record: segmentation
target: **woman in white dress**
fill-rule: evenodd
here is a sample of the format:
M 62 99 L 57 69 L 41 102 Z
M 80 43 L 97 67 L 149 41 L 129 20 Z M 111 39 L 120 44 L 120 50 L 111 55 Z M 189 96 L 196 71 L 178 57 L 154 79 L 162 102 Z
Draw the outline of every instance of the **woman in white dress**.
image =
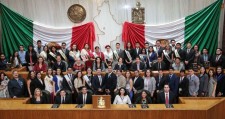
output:
M 49 91 L 51 95 L 51 103 L 55 102 L 54 101 L 55 87 L 54 89 L 55 85 L 55 84 L 53 80 L 53 74 L 52 76 L 53 72 L 53 71 L 50 67 L 47 71 L 46 75 L 44 79 L 45 86 L 45 90 Z
M 40 56 L 45 60 L 43 61 L 47 64 L 47 68 L 49 63 L 48 60 L 49 50 L 47 45 L 46 44 L 43 48 L 43 50 L 40 54 Z
M 122 88 L 119 89 L 119 91 L 118 96 L 117 94 L 114 100 L 113 104 L 131 104 L 131 101 L 129 96 L 127 95 L 126 90 L 126 89 L 122 87 Z
M 104 52 L 105 58 L 105 63 L 107 67 L 108 67 L 108 66 L 113 64 L 113 53 L 110 46 L 108 45 L 106 46 L 105 47 L 106 51 Z
M 130 71 L 126 71 L 125 77 L 126 79 L 126 89 L 131 100 L 132 100 L 133 96 L 133 81 L 131 76 L 131 72 Z
M 69 57 L 68 60 L 69 60 L 68 64 L 69 62 L 68 67 L 72 67 L 74 63 L 77 58 L 80 58 L 80 52 L 77 48 L 77 45 L 75 44 L 73 44 L 70 51 L 69 52 Z
M 78 71 L 77 74 L 77 78 L 75 78 L 74 82 L 74 86 L 78 94 L 80 92 L 83 86 L 85 86 L 85 80 L 83 80 L 82 72 L 80 71 Z

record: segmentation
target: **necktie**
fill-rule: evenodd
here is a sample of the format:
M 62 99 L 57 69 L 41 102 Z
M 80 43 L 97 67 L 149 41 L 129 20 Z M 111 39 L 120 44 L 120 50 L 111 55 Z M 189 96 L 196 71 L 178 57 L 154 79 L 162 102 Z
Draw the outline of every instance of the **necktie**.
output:
M 161 63 L 158 63 L 158 70 L 161 69 Z
M 219 56 L 217 54 L 216 59 L 217 62 L 219 60 Z
M 167 93 L 166 96 L 166 102 L 164 103 L 169 104 L 169 98 Z
M 83 104 L 86 104 L 86 94 L 82 95 L 84 96 L 83 99 Z
M 182 76 L 180 79 L 180 84 L 182 81 Z
M 62 102 L 62 104 L 65 104 L 65 97 L 63 97 Z
M 22 87 L 22 82 L 18 79 L 17 81 L 20 87 L 21 89 Z
M 102 81 L 102 80 L 101 76 L 99 76 L 99 81 L 101 87 Z
M 190 51 L 190 50 L 189 48 L 187 51 L 188 55 Z

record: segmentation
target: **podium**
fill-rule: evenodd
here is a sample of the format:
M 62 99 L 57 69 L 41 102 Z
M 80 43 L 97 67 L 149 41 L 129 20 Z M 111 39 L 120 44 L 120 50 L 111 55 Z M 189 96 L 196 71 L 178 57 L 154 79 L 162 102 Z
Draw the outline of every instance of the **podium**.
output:
M 111 106 L 111 96 L 109 95 L 94 95 L 93 94 L 92 99 L 93 108 L 98 109 L 109 109 Z

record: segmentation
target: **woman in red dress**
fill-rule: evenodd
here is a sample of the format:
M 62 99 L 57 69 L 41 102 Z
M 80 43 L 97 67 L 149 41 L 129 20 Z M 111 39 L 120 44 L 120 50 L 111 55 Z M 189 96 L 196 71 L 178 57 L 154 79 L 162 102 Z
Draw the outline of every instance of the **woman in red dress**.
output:
M 86 68 L 91 67 L 92 67 L 93 61 L 94 61 L 94 57 L 93 53 L 90 48 L 88 44 L 86 43 L 84 47 L 85 48 L 81 50 L 81 57 L 83 61 L 85 64 Z

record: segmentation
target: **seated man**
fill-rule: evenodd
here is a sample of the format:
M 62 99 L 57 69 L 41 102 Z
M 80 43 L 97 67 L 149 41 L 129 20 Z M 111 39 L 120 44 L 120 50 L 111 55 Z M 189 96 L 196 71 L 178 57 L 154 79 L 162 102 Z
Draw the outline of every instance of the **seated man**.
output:
M 60 94 L 61 95 L 57 96 L 56 95 L 55 104 L 72 104 L 72 100 L 70 96 L 68 94 L 67 96 L 65 90 L 62 89 L 60 92 Z
M 78 104 L 92 104 L 92 95 L 91 94 L 87 92 L 87 87 L 84 86 L 84 88 L 83 86 L 81 92 L 83 93 L 78 94 L 77 103 Z
M 152 69 L 155 70 L 165 70 L 166 66 L 164 65 L 167 65 L 163 62 L 161 57 L 158 57 L 157 60 L 157 62 L 153 64 Z M 168 63 L 168 65 L 169 65 L 169 64 Z
M 16 98 L 23 97 L 27 96 L 28 92 L 27 94 L 27 87 L 24 79 L 19 77 L 18 73 L 17 71 L 13 71 L 12 73 L 13 77 L 13 79 L 9 81 L 8 85 L 8 89 L 10 97 L 12 98 Z
M 62 72 L 66 72 L 66 64 L 61 60 L 61 56 L 59 55 L 57 55 L 56 58 L 57 61 L 55 62 L 53 66 L 53 70 L 56 71 L 56 69 L 59 69 L 57 68 L 61 69 Z
M 162 104 L 173 104 L 175 101 L 175 97 L 173 93 L 173 92 L 170 91 L 170 89 L 169 84 L 165 84 L 164 87 L 164 91 L 158 94 L 157 99 L 157 103 Z
M 179 57 L 178 56 L 175 60 L 175 61 L 172 65 L 173 69 L 178 71 L 185 70 L 185 66 L 183 62 L 181 62 Z
M 136 57 L 136 59 L 135 63 L 132 64 L 131 69 L 132 71 L 136 71 L 136 70 L 140 71 L 144 71 L 146 68 L 145 64 L 142 62 L 141 63 L 140 57 Z

